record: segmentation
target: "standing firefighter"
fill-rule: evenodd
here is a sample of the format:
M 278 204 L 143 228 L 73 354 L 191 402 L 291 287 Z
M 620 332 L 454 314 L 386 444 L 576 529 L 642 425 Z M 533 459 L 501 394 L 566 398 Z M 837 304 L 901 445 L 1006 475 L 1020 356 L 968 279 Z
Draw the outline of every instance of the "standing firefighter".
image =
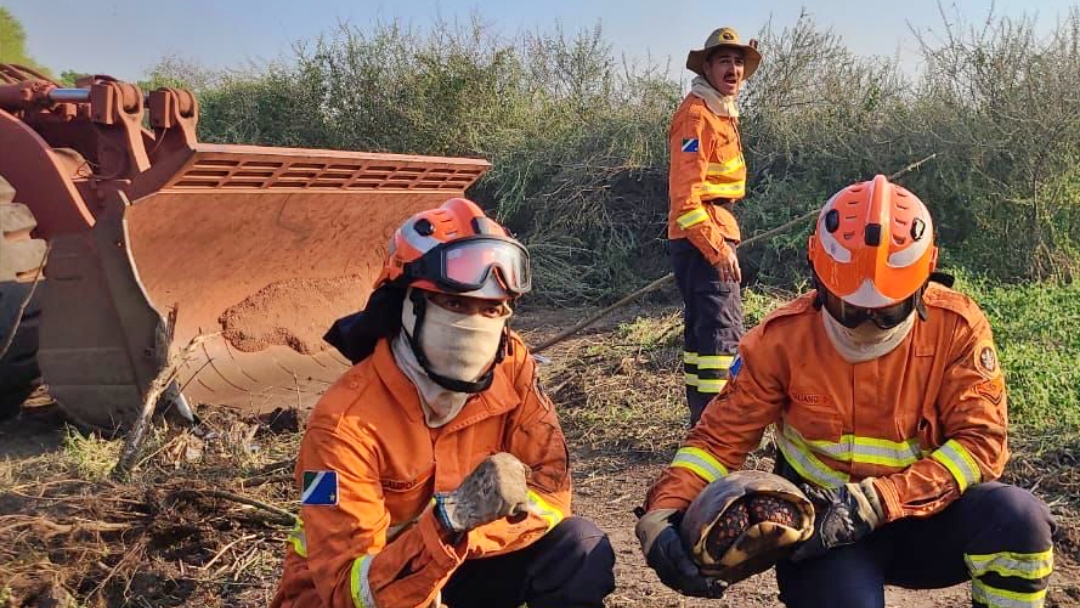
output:
M 415 215 L 396 231 L 382 275 L 365 311 L 338 321 L 326 338 L 357 364 L 324 394 L 311 415 L 298 458 L 296 478 L 301 494 L 301 522 L 291 535 L 282 578 L 273 607 L 412 608 L 445 605 L 451 607 L 599 607 L 614 587 L 613 551 L 607 537 L 591 522 L 570 516 L 571 488 L 567 451 L 555 409 L 538 384 L 535 365 L 523 341 L 506 327 L 514 300 L 531 289 L 527 251 L 469 200 L 452 199 L 437 209 Z
M 725 584 L 700 575 L 701 556 L 688 555 L 673 526 L 706 485 L 740 467 L 770 424 L 777 424 L 777 474 L 801 485 L 817 512 L 813 534 L 776 565 L 781 599 L 791 607 L 884 606 L 884 584 L 934 589 L 970 580 L 973 606 L 1021 608 L 1042 606 L 1053 564 L 1051 536 L 1054 524 L 1047 507 L 1028 491 L 997 482 L 1008 459 L 1006 389 L 988 322 L 972 299 L 930 280 L 937 256 L 930 214 L 917 196 L 879 176 L 841 190 L 824 205 L 809 244 L 815 290 L 778 309 L 744 337 L 726 389 L 710 404 L 669 467 L 649 491 L 637 531 L 649 563 L 669 586 L 688 594 L 717 597 Z
M 752 75 L 762 60 L 755 41 L 742 45 L 734 29 L 726 27 L 712 32 L 702 49 L 689 52 L 686 67 L 699 75 L 693 79 L 691 90 L 678 109 L 669 128 L 669 238 L 676 280 L 684 302 L 684 370 L 691 426 L 696 423 L 708 401 L 723 389 L 736 347 L 744 332 L 740 293 L 741 272 L 735 250 L 741 234 L 731 210 L 734 203 L 745 196 L 747 174 L 738 127 L 738 112 L 735 99 L 744 80 Z

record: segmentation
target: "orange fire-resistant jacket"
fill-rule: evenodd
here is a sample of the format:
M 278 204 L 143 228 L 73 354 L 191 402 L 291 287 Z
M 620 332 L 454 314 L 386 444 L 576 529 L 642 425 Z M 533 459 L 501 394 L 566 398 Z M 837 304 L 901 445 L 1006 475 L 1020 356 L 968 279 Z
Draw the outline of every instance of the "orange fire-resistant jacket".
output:
M 959 293 L 932 283 L 924 295 L 928 318 L 917 322 L 901 345 L 881 358 L 851 365 L 838 354 L 827 337 L 812 292 L 775 311 L 742 339 L 730 383 L 708 406 L 673 461 L 649 492 L 645 508 L 685 508 L 708 483 L 741 466 L 750 451 L 758 447 L 767 426 L 776 423 L 778 449 L 805 480 L 826 488 L 875 476 L 874 486 L 882 497 L 886 520 L 935 514 L 961 495 L 970 485 L 1000 477 L 1008 457 L 1006 392 L 988 322 L 975 303 Z
M 719 263 L 726 240 L 737 242 L 741 239 L 736 219 L 729 210 L 708 201 L 726 202 L 739 200 L 745 196 L 747 172 L 736 118 L 720 116 L 711 111 L 702 98 L 690 93 L 684 100 L 674 116 L 668 132 L 670 157 L 669 180 L 669 204 L 668 239 L 688 238 L 712 265 Z
M 307 608 L 408 608 L 428 606 L 463 560 L 514 551 L 530 545 L 570 514 L 570 483 L 567 448 L 554 408 L 537 383 L 535 365 L 519 337 L 512 336 L 509 355 L 497 366 L 491 387 L 471 399 L 455 419 L 440 429 L 427 428 L 416 389 L 398 368 L 385 339 L 378 344 L 373 354 L 346 373 L 316 404 L 302 442 L 296 470 L 297 484 L 304 488 L 304 472 L 332 472 L 338 479 L 333 505 L 301 505 L 302 524 L 290 535 L 283 576 L 272 606 Z M 529 484 L 530 516 L 515 525 L 505 519 L 474 529 L 455 547 L 441 539 L 432 509 L 433 492 L 453 491 L 485 457 L 505 450 L 530 467 Z

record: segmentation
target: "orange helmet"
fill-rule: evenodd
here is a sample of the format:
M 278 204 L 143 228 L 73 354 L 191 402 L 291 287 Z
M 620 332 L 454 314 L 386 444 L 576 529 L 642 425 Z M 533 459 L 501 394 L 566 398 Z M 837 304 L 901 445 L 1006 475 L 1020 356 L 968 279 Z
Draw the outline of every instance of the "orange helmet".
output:
M 528 253 L 523 245 L 511 237 L 504 227 L 486 216 L 479 206 L 465 198 L 452 198 L 437 208 L 415 214 L 396 230 L 390 242 L 388 255 L 377 284 L 394 283 L 409 285 L 426 290 L 491 299 L 513 299 L 531 290 L 531 279 Z
M 936 265 L 937 248 L 934 244 L 933 223 L 927 207 L 913 194 L 901 186 L 890 183 L 886 177 L 878 175 L 871 180 L 850 185 L 833 195 L 821 210 L 815 231 L 809 238 L 809 256 L 815 275 L 816 286 L 848 306 L 868 310 L 896 308 L 895 313 L 910 314 Z M 872 312 L 865 312 L 864 317 L 873 317 Z

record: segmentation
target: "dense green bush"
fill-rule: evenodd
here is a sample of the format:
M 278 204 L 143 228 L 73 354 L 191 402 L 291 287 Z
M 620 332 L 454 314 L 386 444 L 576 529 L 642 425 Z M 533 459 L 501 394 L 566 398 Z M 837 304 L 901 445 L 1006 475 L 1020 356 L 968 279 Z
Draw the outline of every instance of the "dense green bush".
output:
M 904 74 L 893 61 L 853 55 L 840 38 L 803 17 L 792 28 L 758 33 L 766 59 L 741 98 L 742 128 L 750 169 L 750 197 L 738 206 L 746 235 L 765 230 L 817 207 L 836 189 L 855 180 L 892 172 L 936 152 L 933 160 L 900 180 L 930 205 L 942 245 L 942 262 L 962 275 L 958 287 L 976 297 L 992 322 L 1010 385 L 1012 420 L 1029 428 L 1080 422 L 1080 288 L 1070 284 L 1080 259 L 1080 12 L 1073 10 L 1048 36 L 1036 37 L 1032 22 L 993 18 L 974 29 L 953 18 L 934 39 L 922 39 L 924 66 L 917 79 Z M 343 27 L 323 38 L 298 46 L 290 60 L 250 70 L 210 72 L 174 59 L 162 62 L 148 83 L 186 84 L 196 90 L 202 105 L 200 136 L 209 141 L 485 157 L 494 167 L 470 193 L 520 235 L 533 252 L 539 287 L 532 301 L 591 303 L 628 291 L 669 270 L 665 248 L 667 171 L 666 128 L 684 87 L 652 66 L 629 65 L 615 57 L 598 28 L 570 36 L 558 30 L 506 41 L 477 21 L 460 27 L 441 22 L 424 31 L 384 23 L 365 30 Z M 806 289 L 804 251 L 809 224 L 740 254 L 755 287 L 746 294 L 748 324 L 755 324 L 783 295 Z
M 667 169 L 666 128 L 684 86 L 650 65 L 631 65 L 617 58 L 598 28 L 571 35 L 558 30 L 507 40 L 476 21 L 464 26 L 439 22 L 422 31 L 391 23 L 360 29 L 344 26 L 322 38 L 298 46 L 290 59 L 256 69 L 209 73 L 174 60 L 161 63 L 151 81 L 184 82 L 196 89 L 202 104 L 200 135 L 203 140 L 485 157 L 494 169 L 469 193 L 515 230 L 533 251 L 538 279 L 537 301 L 586 302 L 608 299 L 669 270 L 665 249 Z M 995 280 L 1071 279 L 1080 259 L 1080 95 L 1080 12 L 1074 10 L 1047 36 L 1037 37 L 1030 21 L 993 18 L 973 29 L 952 18 L 936 37 L 922 40 L 924 64 L 919 77 L 908 76 L 891 60 L 856 56 L 834 35 L 804 16 L 791 28 L 759 32 L 765 61 L 742 95 L 742 128 L 751 172 L 749 197 L 739 207 L 745 234 L 767 229 L 820 205 L 831 192 L 852 181 L 889 173 L 936 152 L 934 160 L 900 180 L 930 204 L 948 260 Z M 751 281 L 788 288 L 802 275 L 807 224 L 742 255 Z

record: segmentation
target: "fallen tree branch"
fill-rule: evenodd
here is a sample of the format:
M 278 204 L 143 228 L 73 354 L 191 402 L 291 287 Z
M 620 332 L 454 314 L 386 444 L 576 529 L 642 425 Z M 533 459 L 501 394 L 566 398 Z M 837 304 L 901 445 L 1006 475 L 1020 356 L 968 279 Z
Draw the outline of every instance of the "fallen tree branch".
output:
M 561 342 L 629 303 L 645 295 L 658 290 L 668 282 L 674 279 L 674 273 L 668 273 L 637 290 L 625 296 L 613 304 L 597 312 L 532 349 L 532 353 L 539 353 Z M 748 238 L 737 245 L 735 249 L 744 249 L 780 234 L 818 215 L 820 210 L 813 210 L 781 225 Z M 902 169 L 888 176 L 889 181 L 893 181 L 914 170 L 936 157 L 938 153 L 934 153 L 929 156 L 908 165 Z
M 163 362 L 161 369 L 150 384 L 145 395 L 141 411 L 127 435 L 117 463 L 109 475 L 112 479 L 119 482 L 126 481 L 139 458 L 142 446 L 154 412 L 158 402 L 175 381 L 179 370 L 201 344 L 217 334 L 196 336 L 174 356 L 170 357 L 166 354 L 172 341 L 177 310 L 173 309 L 168 318 L 161 323 L 158 329 L 157 343 L 158 359 Z
M 288 511 L 279 507 L 245 496 L 221 490 L 211 489 L 185 489 L 173 493 L 174 498 L 199 497 L 205 497 L 222 499 L 253 507 L 268 512 L 274 516 L 266 519 L 278 524 L 288 526 L 294 525 L 297 520 L 296 516 Z

